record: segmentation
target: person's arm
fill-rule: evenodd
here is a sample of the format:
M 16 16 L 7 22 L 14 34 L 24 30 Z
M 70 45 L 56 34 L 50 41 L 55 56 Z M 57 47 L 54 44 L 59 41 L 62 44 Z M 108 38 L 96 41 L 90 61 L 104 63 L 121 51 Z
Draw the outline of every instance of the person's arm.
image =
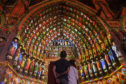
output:
M 66 71 L 58 75 L 63 75 L 68 73 L 70 68 L 68 67 Z
M 69 72 L 69 68 L 68 66 L 67 70 L 60 74 L 59 75 L 56 71 L 56 66 L 54 64 L 53 71 L 55 78 L 59 77 L 60 76 L 68 73 Z
M 79 79 L 78 74 L 78 70 L 76 68 L 76 75 L 77 79 Z
M 75 67 L 75 75 L 77 80 L 77 84 L 79 84 L 79 79 L 78 75 L 78 71 Z
M 56 71 L 56 66 L 54 64 L 53 69 L 54 77 L 57 78 Z
M 53 69 L 54 76 L 56 80 L 56 83 L 59 84 L 60 84 L 60 80 L 58 78 L 56 70 L 56 66 L 54 64 Z

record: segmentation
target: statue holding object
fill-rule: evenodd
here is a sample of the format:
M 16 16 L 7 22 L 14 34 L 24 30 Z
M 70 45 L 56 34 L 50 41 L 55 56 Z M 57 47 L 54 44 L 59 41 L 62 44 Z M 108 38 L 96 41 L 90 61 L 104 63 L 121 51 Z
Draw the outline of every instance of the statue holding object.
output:
M 14 55 L 15 55 L 15 53 L 18 47 L 18 42 L 17 44 L 18 40 L 19 39 L 15 38 L 14 39 L 11 43 L 11 45 L 9 49 L 8 56 L 7 54 L 7 59 L 12 60 Z

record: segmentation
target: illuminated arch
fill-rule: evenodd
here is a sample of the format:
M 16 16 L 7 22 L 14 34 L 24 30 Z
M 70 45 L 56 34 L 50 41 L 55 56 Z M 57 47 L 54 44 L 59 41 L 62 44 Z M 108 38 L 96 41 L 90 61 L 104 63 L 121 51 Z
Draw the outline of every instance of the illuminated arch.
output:
M 26 47 L 26 53 L 29 53 L 29 49 L 32 49 L 31 51 L 31 53 L 34 47 L 33 46 L 33 45 L 38 46 L 40 42 L 44 47 L 45 48 L 47 44 L 45 40 L 49 39 L 47 38 L 52 34 L 49 32 L 58 32 L 61 30 L 68 30 L 69 34 L 72 34 L 78 42 L 82 47 L 83 48 L 79 51 L 84 51 L 80 54 L 83 56 L 84 60 L 88 60 L 93 57 L 90 56 L 96 57 L 98 52 L 98 54 L 103 53 L 104 49 L 109 45 L 111 44 L 108 26 L 105 24 L 103 20 L 95 15 L 96 12 L 97 11 L 79 2 L 70 0 L 51 0 L 53 1 L 46 0 L 48 1 L 44 1 L 34 6 L 29 12 L 21 21 L 19 25 L 18 32 L 18 36 L 20 39 L 20 41 L 24 47 L 25 45 Z M 26 46 L 27 44 L 29 41 L 29 46 Z M 46 29 L 50 28 L 49 29 L 49 30 Z M 36 51 L 37 53 L 37 48 Z M 97 41 L 98 39 L 98 43 Z

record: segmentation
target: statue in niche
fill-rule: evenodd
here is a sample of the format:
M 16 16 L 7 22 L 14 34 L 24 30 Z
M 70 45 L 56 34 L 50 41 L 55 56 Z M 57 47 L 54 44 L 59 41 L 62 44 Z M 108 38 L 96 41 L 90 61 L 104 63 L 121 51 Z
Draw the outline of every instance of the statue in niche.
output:
M 100 57 L 100 61 L 102 66 L 102 68 L 106 74 L 107 71 L 107 68 L 105 60 L 103 57 Z
M 38 46 L 37 52 L 36 55 L 37 57 L 42 58 L 40 57 L 41 47 L 41 42 Z
M 34 46 L 33 55 L 34 56 L 36 56 L 38 47 L 38 42 L 36 42 Z
M 106 55 L 104 52 L 105 59 L 108 65 L 108 68 L 111 69 L 112 67 L 109 57 L 106 52 Z
M 23 72 L 23 70 L 25 66 L 26 58 L 26 54 L 23 54 L 23 57 L 19 65 L 19 71 L 22 72 Z
M 115 56 L 116 56 L 115 52 L 111 49 L 109 49 L 111 50 L 107 49 L 108 53 L 108 55 L 111 61 L 113 66 L 116 66 Z
M 28 48 L 29 54 L 30 55 L 32 55 L 33 50 L 32 46 L 33 48 L 33 43 L 31 43 L 31 45 L 29 49 Z
M 86 63 L 84 63 L 84 72 L 86 76 L 87 79 L 89 76 L 88 71 L 88 67 Z
M 38 57 L 40 57 L 39 54 L 40 56 L 41 46 L 38 46 L 37 52 L 36 55 Z
M 27 41 L 26 46 L 26 52 L 28 52 L 28 50 L 30 43 L 31 42 Z
M 16 52 L 14 59 L 14 61 L 13 65 L 16 66 L 17 66 L 19 55 L 20 57 L 21 50 L 21 46 L 19 46 Z
M 84 72 L 83 71 L 83 65 L 81 65 L 79 69 L 81 77 L 85 76 Z
M 98 58 L 96 58 L 96 64 L 100 75 L 101 73 L 102 75 L 102 70 L 100 60 L 99 62 Z
M 0 37 L 0 56 L 4 48 L 6 40 L 4 37 Z
M 21 46 L 21 50 L 18 52 L 20 52 L 17 56 L 14 61 L 16 64 L 16 70 L 19 71 L 20 71 L 20 65 L 23 59 L 24 51 Z
M 120 61 L 120 57 L 122 56 L 122 54 L 119 50 L 114 42 L 112 40 L 112 49 L 115 53 L 117 57 L 117 59 L 118 57 Z
M 41 72 L 40 79 L 44 79 L 45 67 L 45 62 L 42 62 L 41 69 L 40 68 Z
M 97 51 L 100 51 L 100 46 L 97 42 L 96 45 Z
M 88 70 L 91 77 L 93 77 L 92 64 L 91 66 L 90 62 L 87 62 L 88 66 Z
M 35 60 L 32 56 L 31 58 L 31 62 L 29 68 L 29 74 L 32 75 L 34 71 L 35 65 Z
M 102 41 L 101 45 L 101 49 L 104 50 L 105 49 L 105 45 Z
M 17 38 L 13 38 L 15 39 L 12 41 L 8 52 L 7 59 L 12 60 L 13 56 L 14 56 L 16 51 L 18 47 L 18 42 L 17 44 L 18 40 Z
M 108 42 L 109 43 L 111 43 L 111 39 L 112 37 L 110 33 L 107 34 Z
M 27 74 L 28 74 L 28 72 L 31 61 L 29 55 L 28 57 L 27 55 L 25 64 L 24 69 L 24 73 Z
M 98 72 L 96 66 L 95 61 L 92 60 L 92 67 L 95 75 L 97 76 L 98 74 L 97 75 Z
M 41 75 L 43 74 L 43 66 L 42 61 L 39 61 L 39 68 L 37 74 L 39 79 L 40 77 L 41 79 Z
M 35 61 L 35 64 L 34 75 L 36 78 L 37 74 L 39 68 L 39 64 L 37 58 Z
M 21 52 L 18 59 L 18 64 L 20 64 L 22 60 L 22 57 L 24 53 L 24 51 L 21 46 Z
M 20 71 L 20 66 L 22 62 L 23 58 L 24 54 L 25 56 L 24 50 L 21 49 L 21 52 L 18 59 L 17 64 L 17 70 Z

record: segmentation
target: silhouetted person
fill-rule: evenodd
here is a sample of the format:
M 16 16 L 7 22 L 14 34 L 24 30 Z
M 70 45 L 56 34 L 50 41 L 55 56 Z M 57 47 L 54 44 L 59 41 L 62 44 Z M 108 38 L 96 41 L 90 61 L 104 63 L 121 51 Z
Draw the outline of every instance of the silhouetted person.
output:
M 67 55 L 66 52 L 67 51 L 62 51 L 60 54 L 60 56 L 61 58 L 55 62 L 55 64 L 53 68 L 54 75 L 56 80 L 56 84 L 68 84 L 68 77 L 69 65 L 70 67 L 69 61 L 68 61 L 65 59 Z
M 68 82 L 69 80 L 68 84 L 78 84 L 78 72 L 76 68 L 75 61 L 76 60 L 70 60 L 69 63 L 70 61 L 70 66 L 68 74 Z

